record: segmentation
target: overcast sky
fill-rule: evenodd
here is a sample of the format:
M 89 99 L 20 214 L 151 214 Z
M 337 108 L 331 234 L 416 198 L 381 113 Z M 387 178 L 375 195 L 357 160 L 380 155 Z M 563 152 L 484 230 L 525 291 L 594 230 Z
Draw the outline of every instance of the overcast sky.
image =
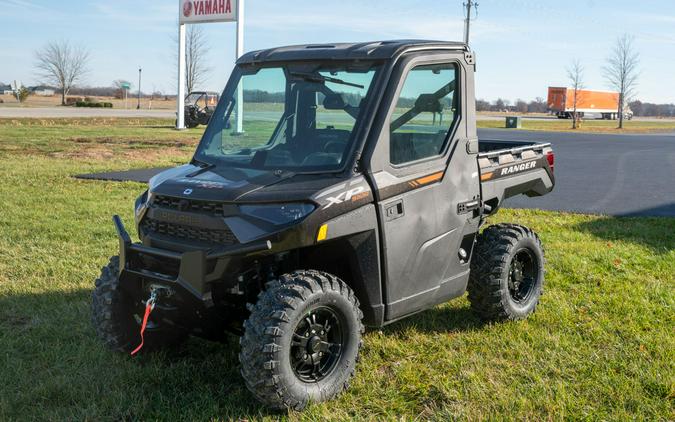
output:
M 565 69 L 573 58 L 578 58 L 585 68 L 586 87 L 593 89 L 609 89 L 602 75 L 602 67 L 617 37 L 624 33 L 633 35 L 641 57 L 638 96 L 642 101 L 675 103 L 675 0 L 479 0 L 478 18 L 473 22 L 471 44 L 477 56 L 477 96 L 488 100 L 545 97 L 547 85 L 566 86 L 567 82 Z M 114 79 L 127 79 L 136 82 L 139 64 L 143 69 L 143 91 L 175 92 L 176 67 L 174 38 L 177 32 L 178 0 L 0 0 L 0 82 L 19 80 L 28 85 L 39 82 L 34 73 L 34 51 L 50 40 L 69 40 L 90 49 L 92 57 L 87 85 L 109 86 Z M 287 44 L 413 38 L 459 40 L 463 37 L 462 0 L 292 0 L 246 0 L 245 50 L 251 50 Z M 235 24 L 204 25 L 209 41 L 208 61 L 211 71 L 205 89 L 222 90 L 234 60 Z

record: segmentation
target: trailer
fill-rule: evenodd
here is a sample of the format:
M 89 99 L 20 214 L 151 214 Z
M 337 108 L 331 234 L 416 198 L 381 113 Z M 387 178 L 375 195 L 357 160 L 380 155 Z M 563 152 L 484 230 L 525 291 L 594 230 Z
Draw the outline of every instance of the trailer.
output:
M 576 106 L 576 111 L 580 118 L 587 114 L 595 114 L 606 120 L 616 120 L 618 117 L 619 101 L 620 93 L 609 91 L 587 90 L 582 89 L 577 91 Z M 559 87 L 549 87 L 547 101 L 549 112 L 562 119 L 572 119 L 574 111 L 575 90 L 573 88 Z M 623 112 L 625 118 L 630 120 L 633 114 L 626 104 Z

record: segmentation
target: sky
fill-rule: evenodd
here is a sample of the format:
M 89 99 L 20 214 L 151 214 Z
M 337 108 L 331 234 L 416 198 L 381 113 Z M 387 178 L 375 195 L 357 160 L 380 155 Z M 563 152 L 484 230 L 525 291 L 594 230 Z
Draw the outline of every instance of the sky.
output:
M 546 97 L 547 86 L 568 86 L 566 69 L 575 58 L 584 66 L 584 80 L 586 88 L 605 90 L 610 88 L 605 81 L 602 68 L 617 38 L 623 34 L 632 35 L 640 57 L 637 98 L 646 102 L 675 103 L 675 0 L 479 0 L 478 14 L 471 26 L 471 46 L 477 56 L 476 97 L 493 101 L 499 97 L 510 100 Z M 66 40 L 85 47 L 91 52 L 90 70 L 84 82 L 91 86 L 110 86 L 115 79 L 132 80 L 137 88 L 138 66 L 143 68 L 142 91 L 175 92 L 177 74 L 176 51 L 178 0 L 0 0 L 0 82 L 20 81 L 27 85 L 40 83 L 34 68 L 34 51 L 50 41 Z M 461 40 L 463 36 L 463 0 L 347 0 L 333 1 L 311 0 L 245 0 L 245 51 L 291 44 L 334 42 L 353 42 L 408 38 L 448 40 Z M 211 69 L 203 89 L 220 91 L 225 85 L 235 58 L 235 23 L 203 24 L 208 40 L 207 64 Z

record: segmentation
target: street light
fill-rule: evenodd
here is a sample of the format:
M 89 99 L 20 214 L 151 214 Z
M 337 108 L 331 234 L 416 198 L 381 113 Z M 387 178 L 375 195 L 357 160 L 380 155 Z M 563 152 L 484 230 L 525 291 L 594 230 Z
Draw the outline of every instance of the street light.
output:
M 141 105 L 140 106 L 141 100 L 141 78 L 142 68 L 139 67 L 139 76 L 138 95 L 138 99 L 137 110 L 140 109 Z

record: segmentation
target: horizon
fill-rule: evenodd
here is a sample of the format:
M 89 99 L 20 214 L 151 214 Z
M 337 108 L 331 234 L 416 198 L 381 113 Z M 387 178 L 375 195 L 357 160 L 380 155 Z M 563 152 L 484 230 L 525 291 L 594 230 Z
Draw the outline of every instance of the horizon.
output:
M 548 86 L 568 86 L 566 69 L 573 59 L 579 59 L 585 69 L 585 90 L 611 90 L 602 75 L 602 67 L 617 38 L 625 33 L 634 37 L 636 50 L 640 53 L 640 73 L 635 100 L 663 105 L 675 103 L 675 38 L 672 29 L 675 24 L 675 4 L 662 0 L 641 2 L 638 13 L 634 2 L 623 0 L 608 3 L 592 0 L 585 0 L 561 7 L 558 2 L 518 0 L 507 5 L 493 0 L 479 1 L 478 16 L 472 23 L 470 44 L 477 57 L 476 98 L 491 101 L 501 98 L 514 103 L 519 99 L 530 101 L 538 97 L 545 98 Z M 160 91 L 167 95 L 175 95 L 176 63 L 175 57 L 178 9 L 176 0 L 136 2 L 125 0 L 115 2 L 78 0 L 56 7 L 45 0 L 0 0 L 0 17 L 5 23 L 0 31 L 3 51 L 0 55 L 0 83 L 12 83 L 15 79 L 27 86 L 41 85 L 42 81 L 34 74 L 34 52 L 50 41 L 67 40 L 73 44 L 85 46 L 91 53 L 90 71 L 81 87 L 110 87 L 114 79 L 127 79 L 137 88 L 139 66 L 143 68 L 142 92 Z M 351 0 L 343 1 L 339 7 L 303 0 L 295 2 L 292 10 L 275 1 L 246 1 L 245 28 L 245 51 L 293 44 L 367 41 L 412 38 L 457 40 L 463 37 L 463 11 L 461 1 L 374 1 L 364 4 Z M 208 43 L 207 64 L 212 69 L 206 82 L 199 90 L 222 91 L 234 61 L 235 24 L 202 24 Z

